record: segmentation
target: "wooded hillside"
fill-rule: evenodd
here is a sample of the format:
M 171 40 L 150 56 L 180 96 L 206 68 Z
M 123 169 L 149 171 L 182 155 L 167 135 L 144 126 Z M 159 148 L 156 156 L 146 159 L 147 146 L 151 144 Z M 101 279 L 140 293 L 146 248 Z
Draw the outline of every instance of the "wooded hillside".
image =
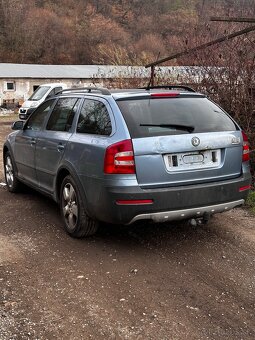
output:
M 0 62 L 48 64 L 104 64 L 127 65 L 144 65 L 183 50 L 199 45 L 250 26 L 255 24 L 249 23 L 210 22 L 210 16 L 249 17 L 255 17 L 255 0 L 67 0 L 0 0 Z M 199 81 L 191 85 L 203 92 L 226 109 L 248 133 L 253 150 L 255 142 L 255 31 L 249 33 L 202 50 L 178 59 L 169 61 L 167 65 L 200 65 Z M 165 80 L 160 79 L 161 73 L 157 72 L 156 82 L 167 83 L 172 83 L 171 75 Z M 194 74 L 188 79 L 188 83 L 198 75 Z M 252 152 L 253 165 L 255 169 L 255 158 Z M 179 78 L 179 82 L 186 82 Z
M 255 16 L 255 0 L 113 0 L 63 0 L 59 1 L 49 0 L 0 0 L 0 62 L 63 64 L 132 64 L 141 65 L 156 60 L 159 56 L 163 57 L 187 47 L 209 40 L 243 26 L 239 24 L 211 23 L 208 18 L 213 15 L 246 16 Z M 191 59 L 189 63 L 196 64 L 195 60 Z M 221 62 L 220 58 L 214 62 Z

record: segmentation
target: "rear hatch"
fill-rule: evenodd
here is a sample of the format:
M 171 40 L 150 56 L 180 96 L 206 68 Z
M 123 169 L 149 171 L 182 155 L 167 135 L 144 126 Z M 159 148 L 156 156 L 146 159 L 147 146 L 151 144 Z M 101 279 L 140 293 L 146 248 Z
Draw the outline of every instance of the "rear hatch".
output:
M 202 95 L 196 94 L 168 92 L 118 99 L 117 102 L 127 124 L 132 139 L 134 151 L 137 179 L 140 186 L 148 188 L 193 184 L 224 180 L 240 176 L 242 165 L 242 138 L 240 130 L 232 119 L 220 108 Z

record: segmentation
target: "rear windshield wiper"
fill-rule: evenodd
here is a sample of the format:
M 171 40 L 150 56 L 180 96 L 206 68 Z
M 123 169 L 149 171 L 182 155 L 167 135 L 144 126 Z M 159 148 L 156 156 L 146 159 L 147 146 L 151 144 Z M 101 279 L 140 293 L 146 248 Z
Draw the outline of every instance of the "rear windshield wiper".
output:
M 175 128 L 173 129 L 188 131 L 189 133 L 193 132 L 195 128 L 194 127 L 194 126 L 181 125 L 175 124 L 140 124 L 140 126 L 156 127 L 169 128 Z

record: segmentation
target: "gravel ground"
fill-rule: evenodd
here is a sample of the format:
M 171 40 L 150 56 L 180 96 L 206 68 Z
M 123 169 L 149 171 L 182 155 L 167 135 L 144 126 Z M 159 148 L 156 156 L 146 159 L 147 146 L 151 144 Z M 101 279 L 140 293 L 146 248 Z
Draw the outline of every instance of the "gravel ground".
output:
M 5 187 L 0 187 L 0 214 L 1 218 L 0 231 L 0 340 L 21 339 L 146 339 L 178 340 L 189 339 L 222 339 L 226 340 L 255 339 L 255 218 L 246 209 L 237 209 L 213 217 L 206 226 L 192 227 L 182 223 L 163 224 L 157 225 L 144 223 L 129 227 L 104 225 L 94 237 L 81 240 L 72 239 L 63 231 L 57 206 L 54 202 L 28 189 L 19 194 L 10 194 Z M 0 118 L 0 140 L 1 146 L 4 136 L 10 131 L 9 122 Z M 0 170 L 0 183 L 4 173 Z

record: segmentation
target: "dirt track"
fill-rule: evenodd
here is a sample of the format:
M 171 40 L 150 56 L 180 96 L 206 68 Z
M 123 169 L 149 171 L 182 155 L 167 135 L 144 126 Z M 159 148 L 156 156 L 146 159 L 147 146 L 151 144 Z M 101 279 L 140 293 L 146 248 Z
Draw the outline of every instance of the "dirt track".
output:
M 0 340 L 21 339 L 164 339 L 215 339 L 255 339 L 255 218 L 242 208 L 213 217 L 208 225 L 195 228 L 182 223 L 175 224 L 151 225 L 142 224 L 132 227 L 104 226 L 94 238 L 75 240 L 66 235 L 62 228 L 57 207 L 52 201 L 30 190 L 17 195 L 8 193 L 4 187 L 0 188 L 0 214 L 1 218 L 0 231 Z M 0 140 L 9 130 L 0 118 Z M 4 174 L 0 171 L 0 183 Z

